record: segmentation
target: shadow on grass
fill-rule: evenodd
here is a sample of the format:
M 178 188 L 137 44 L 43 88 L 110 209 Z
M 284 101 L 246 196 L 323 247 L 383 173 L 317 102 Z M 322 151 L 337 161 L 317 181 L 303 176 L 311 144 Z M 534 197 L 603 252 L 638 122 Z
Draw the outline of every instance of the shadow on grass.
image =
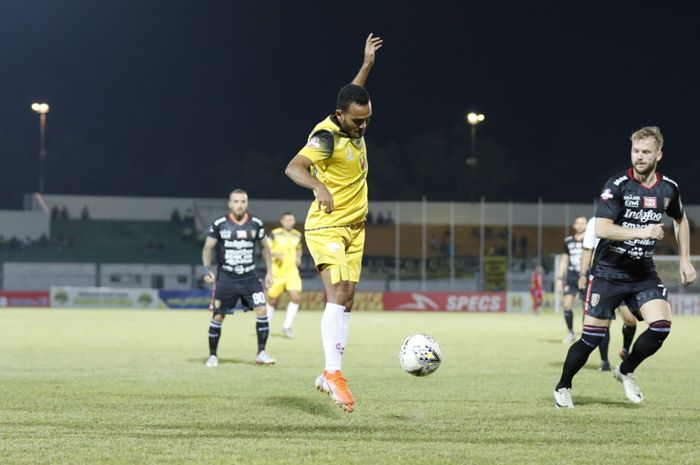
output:
M 554 343 L 560 345 L 566 345 L 563 343 L 561 338 L 541 338 L 536 341 L 540 342 L 549 343 Z
M 299 396 L 273 396 L 265 399 L 265 405 L 276 407 L 281 407 L 287 409 L 291 409 L 310 414 L 327 417 L 333 417 L 337 416 L 338 407 L 336 407 L 327 399 L 320 396 L 315 400 Z
M 233 364 L 252 365 L 256 365 L 254 359 L 223 358 L 218 359 L 220 365 L 223 364 Z M 200 364 L 204 366 L 208 358 L 192 358 L 187 360 L 187 362 L 192 363 Z
M 582 396 L 574 395 L 574 402 L 576 406 L 591 405 L 602 405 L 620 407 L 624 408 L 633 409 L 639 408 L 639 406 L 630 402 L 621 400 L 615 400 L 608 398 L 593 397 L 587 396 Z
M 589 361 L 581 370 L 597 371 L 601 372 L 601 374 L 605 375 L 612 376 L 612 371 L 606 371 L 604 372 L 600 371 L 600 362 L 595 362 Z M 564 357 L 561 361 L 549 362 L 547 365 L 551 367 L 558 368 L 562 368 L 565 360 Z

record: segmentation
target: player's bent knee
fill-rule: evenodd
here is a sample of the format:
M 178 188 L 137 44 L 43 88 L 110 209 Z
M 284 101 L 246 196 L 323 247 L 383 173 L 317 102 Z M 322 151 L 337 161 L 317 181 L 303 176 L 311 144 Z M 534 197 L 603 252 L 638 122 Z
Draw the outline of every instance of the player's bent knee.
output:
M 608 328 L 604 326 L 597 326 L 584 324 L 581 339 L 587 346 L 594 348 L 601 344 L 608 332 Z
M 661 344 L 670 334 L 671 328 L 671 321 L 667 320 L 658 320 L 649 324 L 649 330 L 656 336 L 657 342 Z
M 260 306 L 262 307 L 255 307 L 254 312 L 255 310 L 256 315 L 260 317 L 267 317 L 267 308 L 264 306 Z

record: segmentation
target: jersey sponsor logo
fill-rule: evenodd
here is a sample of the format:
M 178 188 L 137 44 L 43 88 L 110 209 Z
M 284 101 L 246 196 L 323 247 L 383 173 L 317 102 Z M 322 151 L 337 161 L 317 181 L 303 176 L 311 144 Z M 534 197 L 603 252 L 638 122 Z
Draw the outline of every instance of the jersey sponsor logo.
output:
M 635 219 L 642 223 L 646 223 L 650 221 L 654 221 L 659 222 L 662 218 L 662 213 L 659 213 L 652 210 L 634 210 L 627 208 L 623 218 Z M 654 206 L 656 202 L 656 198 L 654 198 Z M 648 207 L 644 206 L 647 208 L 654 208 L 656 207 Z
M 231 235 L 231 231 L 229 230 L 221 230 L 220 233 L 220 237 L 223 239 L 230 239 Z
M 604 201 L 606 201 L 614 197 L 612 193 L 610 188 L 606 189 L 601 193 L 600 198 Z
M 618 178 L 614 181 L 613 182 L 614 185 L 618 186 L 624 181 L 628 179 L 627 175 L 624 175 Z
M 628 255 L 633 259 L 638 260 L 642 258 L 644 254 L 644 252 L 642 247 L 633 247 L 627 251 Z
M 678 188 L 679 187 L 677 183 L 673 180 L 664 175 L 663 177 L 662 175 L 662 179 L 672 184 Z
M 236 230 L 236 237 L 239 239 L 245 239 L 248 237 L 247 230 Z
M 624 197 L 624 201 L 625 207 L 636 208 L 640 207 L 639 206 L 640 196 L 627 194 Z
M 308 140 L 306 147 L 313 148 L 317 149 L 320 148 L 320 138 L 315 136 Z
M 340 248 L 340 246 L 339 244 L 334 242 L 331 242 L 327 244 L 327 249 L 331 252 L 335 253 L 339 252 Z
M 224 242 L 224 246 L 228 248 L 232 247 L 233 248 L 250 248 L 254 247 L 254 242 L 249 241 L 245 240 L 227 240 Z
M 644 208 L 657 208 L 657 198 L 655 197 L 646 197 L 645 195 L 644 200 Z

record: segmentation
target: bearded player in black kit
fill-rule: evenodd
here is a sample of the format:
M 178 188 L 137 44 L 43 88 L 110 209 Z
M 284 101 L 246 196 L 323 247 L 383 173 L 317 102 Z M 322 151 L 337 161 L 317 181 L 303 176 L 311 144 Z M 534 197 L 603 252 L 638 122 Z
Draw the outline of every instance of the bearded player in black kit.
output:
M 204 281 L 215 282 L 212 303 L 209 308 L 214 314 L 209 326 L 209 338 L 210 356 L 206 363 L 207 367 L 218 367 L 217 351 L 224 317 L 228 314 L 232 314 L 239 301 L 246 311 L 255 309 L 256 317 L 256 330 L 258 342 L 258 351 L 254 362 L 259 365 L 270 365 L 276 362 L 265 350 L 269 332 L 269 322 L 267 314 L 265 295 L 262 285 L 255 272 L 254 252 L 256 241 L 261 244 L 267 271 L 265 278 L 266 288 L 272 284 L 271 257 L 267 238 L 262 221 L 248 213 L 248 196 L 244 190 L 236 189 L 229 194 L 229 213 L 215 220 L 210 227 L 202 252 L 202 264 L 209 269 Z M 219 266 L 212 266 L 212 253 L 215 249 Z
M 643 396 L 633 373 L 641 362 L 655 353 L 662 345 L 671 330 L 671 313 L 666 290 L 656 273 L 653 257 L 655 242 L 665 236 L 661 220 L 664 212 L 673 219 L 675 235 L 679 247 L 680 263 L 679 269 L 681 282 L 685 286 L 695 281 L 696 273 L 690 261 L 688 220 L 684 212 L 677 183 L 656 171 L 656 167 L 662 156 L 663 137 L 658 127 L 644 127 L 631 135 L 631 167 L 609 179 L 605 185 L 598 201 L 596 212 L 596 234 L 601 240 L 596 250 L 587 289 L 583 334 L 579 340 L 570 347 L 563 368 L 561 377 L 554 391 L 555 407 L 560 408 L 574 408 L 571 392 L 573 378 L 586 362 L 589 356 L 607 334 L 616 307 L 624 302 L 639 321 L 645 320 L 649 327 L 637 340 L 628 358 L 615 368 L 614 375 L 623 385 L 626 397 L 635 404 L 642 403 Z

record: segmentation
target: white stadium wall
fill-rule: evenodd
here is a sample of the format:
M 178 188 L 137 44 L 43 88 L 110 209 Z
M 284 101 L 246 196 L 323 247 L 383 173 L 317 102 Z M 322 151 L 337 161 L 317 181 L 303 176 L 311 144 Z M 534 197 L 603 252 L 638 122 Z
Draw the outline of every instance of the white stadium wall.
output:
M 28 237 L 33 240 L 37 240 L 43 235 L 49 238 L 50 232 L 50 220 L 49 216 L 40 211 L 26 211 L 0 210 L 0 235 L 6 241 L 13 237 L 22 240 Z
M 95 286 L 97 277 L 97 265 L 92 263 L 26 263 L 4 262 L 2 266 L 3 288 L 9 290 L 46 290 L 53 286 L 69 285 L 74 286 Z

